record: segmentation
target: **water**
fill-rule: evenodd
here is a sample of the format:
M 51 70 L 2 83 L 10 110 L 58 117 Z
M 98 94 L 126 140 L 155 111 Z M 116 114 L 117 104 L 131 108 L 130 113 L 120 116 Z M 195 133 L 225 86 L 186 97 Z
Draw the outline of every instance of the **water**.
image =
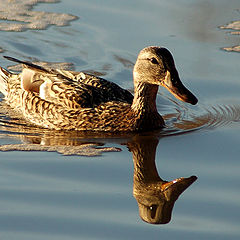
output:
M 123 87 L 132 90 L 132 68 L 139 50 L 148 45 L 162 45 L 168 48 L 173 54 L 180 77 L 185 84 L 199 99 L 198 106 L 191 106 L 174 99 L 168 92 L 162 89 L 158 92 L 157 107 L 166 119 L 167 128 L 162 131 L 149 134 L 116 136 L 67 134 L 45 130 L 28 125 L 1 100 L 0 121 L 0 147 L 10 151 L 0 151 L 0 239 L 150 239 L 238 239 L 240 235 L 239 148 L 240 111 L 239 54 L 222 50 L 226 47 L 239 45 L 239 35 L 233 35 L 219 27 L 239 18 L 239 1 L 148 1 L 80 1 L 72 0 L 52 3 L 40 3 L 28 11 L 43 11 L 47 25 L 43 30 L 30 30 L 25 27 L 17 31 L 0 31 L 0 55 L 8 55 L 33 61 L 43 61 L 65 63 L 73 63 L 76 70 L 82 70 L 93 72 L 117 83 Z M 170 181 L 180 177 L 188 177 L 193 175 L 199 177 L 179 198 L 175 203 L 171 220 L 168 224 L 154 225 L 143 222 L 139 214 L 139 209 L 153 217 L 156 209 L 164 202 L 164 198 L 158 191 L 146 192 L 146 185 L 150 181 L 157 186 L 163 184 L 161 179 Z M 142 161 L 133 154 L 138 151 L 145 157 L 143 169 L 156 169 L 149 175 L 147 170 L 140 181 L 136 177 L 141 169 L 135 166 Z M 70 15 L 56 15 L 63 26 L 55 26 L 46 12 Z M 0 66 L 13 65 L 0 57 Z M 74 16 L 75 21 L 68 22 L 68 16 Z M 33 1 L 22 1 L 22 4 L 33 4 Z M 86 150 L 92 157 L 86 157 Z M 18 149 L 32 151 L 16 151 Z M 115 152 L 120 148 L 122 152 Z M 6 3 L 2 0 L 0 5 Z

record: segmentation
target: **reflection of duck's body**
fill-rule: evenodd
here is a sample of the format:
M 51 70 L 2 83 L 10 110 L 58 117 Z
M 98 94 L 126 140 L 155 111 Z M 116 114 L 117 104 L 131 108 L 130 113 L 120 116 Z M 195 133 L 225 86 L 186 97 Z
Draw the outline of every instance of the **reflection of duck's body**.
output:
M 171 53 L 167 49 L 158 47 L 149 47 L 142 50 L 139 55 L 134 68 L 134 97 L 127 91 L 114 84 L 103 79 L 82 73 L 77 73 L 58 70 L 46 69 L 27 62 L 24 62 L 7 57 L 11 60 L 19 62 L 24 64 L 24 68 L 21 74 L 12 74 L 0 67 L 0 90 L 5 96 L 7 101 L 12 107 L 21 111 L 26 119 L 37 125 L 48 128 L 60 130 L 63 129 L 68 130 L 72 129 L 82 131 L 86 130 L 95 131 L 108 131 L 112 132 L 121 131 L 143 131 L 157 129 L 163 127 L 164 121 L 157 111 L 156 104 L 156 96 L 159 84 L 164 86 L 177 97 L 182 100 L 193 104 L 197 104 L 197 99 L 183 86 L 178 76 Z

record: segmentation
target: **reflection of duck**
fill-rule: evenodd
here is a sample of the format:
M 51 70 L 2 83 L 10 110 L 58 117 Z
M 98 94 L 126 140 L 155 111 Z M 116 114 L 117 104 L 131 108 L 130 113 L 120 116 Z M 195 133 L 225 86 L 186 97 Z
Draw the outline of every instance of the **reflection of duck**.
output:
M 26 119 L 40 126 L 59 130 L 66 129 L 100 131 L 141 131 L 157 129 L 163 127 L 164 121 L 162 117 L 158 114 L 156 106 L 156 96 L 159 85 L 165 87 L 178 98 L 186 102 L 193 104 L 197 103 L 196 97 L 187 90 L 180 81 L 174 62 L 172 55 L 167 49 L 158 47 L 147 47 L 140 52 L 134 68 L 134 89 L 135 93 L 134 97 L 127 91 L 114 84 L 103 79 L 82 73 L 49 69 L 8 57 L 8 59 L 25 64 L 21 74 L 13 74 L 1 68 L 0 69 L 0 89 L 11 106 L 21 111 Z
M 142 219 L 148 223 L 157 224 L 163 224 L 168 223 L 171 219 L 172 210 L 175 202 L 183 191 L 187 189 L 197 178 L 196 176 L 192 176 L 188 178 L 179 178 L 169 182 L 163 180 L 159 177 L 155 163 L 155 158 L 156 148 L 158 144 L 158 139 L 153 137 L 139 137 L 128 143 L 128 147 L 133 154 L 134 168 L 134 182 L 133 193 L 138 203 L 139 209 L 139 213 Z
M 0 145 L 0 151 L 55 151 L 61 154 L 68 155 L 73 155 L 96 156 L 108 151 L 120 151 L 120 148 L 104 146 L 107 143 L 117 143 L 122 145 L 126 144 L 133 155 L 134 168 L 133 187 L 133 194 L 137 201 L 139 206 L 139 213 L 142 219 L 147 222 L 156 224 L 161 223 L 168 223 L 171 218 L 172 209 L 176 200 L 183 191 L 187 188 L 196 180 L 195 176 L 188 178 L 179 178 L 169 182 L 162 180 L 158 174 L 155 163 L 155 158 L 156 148 L 158 144 L 158 137 L 152 136 L 139 136 L 135 134 L 117 134 L 97 133 L 70 131 L 55 131 L 46 129 L 32 128 L 27 128 L 23 125 L 19 124 L 17 134 L 15 132 L 11 135 L 7 134 L 8 137 L 12 137 L 15 139 L 20 138 L 22 144 L 14 144 Z M 9 132 L 9 128 L 6 128 L 5 132 Z

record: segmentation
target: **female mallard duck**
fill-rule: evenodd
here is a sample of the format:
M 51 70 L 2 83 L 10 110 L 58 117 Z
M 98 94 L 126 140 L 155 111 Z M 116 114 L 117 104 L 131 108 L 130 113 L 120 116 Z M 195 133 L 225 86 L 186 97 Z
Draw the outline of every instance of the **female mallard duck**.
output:
M 179 78 L 172 55 L 166 48 L 158 47 L 146 47 L 139 54 L 133 71 L 134 89 L 134 98 L 131 93 L 115 84 L 101 78 L 80 72 L 65 71 L 57 69 L 47 69 L 28 62 L 21 61 L 10 57 L 5 58 L 23 64 L 24 68 L 20 74 L 13 74 L 0 67 L 0 91 L 4 94 L 8 104 L 17 110 L 20 110 L 25 118 L 36 125 L 51 129 L 62 130 L 95 131 L 121 132 L 146 131 L 163 128 L 164 124 L 164 120 L 157 111 L 156 102 L 156 97 L 159 86 L 163 86 L 169 90 L 174 96 L 183 101 L 193 104 L 197 104 L 197 98 L 188 90 L 184 87 Z

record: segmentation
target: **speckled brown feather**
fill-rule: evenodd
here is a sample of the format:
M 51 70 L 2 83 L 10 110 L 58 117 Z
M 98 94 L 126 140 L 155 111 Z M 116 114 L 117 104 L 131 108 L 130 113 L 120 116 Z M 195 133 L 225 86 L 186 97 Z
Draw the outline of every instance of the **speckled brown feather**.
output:
M 33 70 L 34 74 L 31 81 L 35 82 L 38 81 L 42 83 L 48 81 L 52 83 L 51 88 L 52 94 L 50 99 L 45 99 L 58 104 L 59 104 L 65 107 L 74 108 L 81 108 L 94 107 L 106 102 L 113 101 L 117 101 L 129 103 L 131 104 L 133 99 L 132 94 L 128 91 L 120 87 L 116 84 L 95 76 L 81 72 L 66 71 L 58 69 L 48 69 L 29 62 L 23 61 L 10 57 L 4 56 L 9 60 L 17 62 L 23 64 L 24 68 L 28 68 Z M 17 76 L 19 77 L 18 82 L 21 82 L 21 73 Z
M 104 103 L 94 108 L 86 108 L 74 109 L 64 108 L 60 105 L 57 105 L 51 102 L 42 100 L 41 98 L 34 93 L 23 91 L 19 87 L 18 91 L 20 97 L 16 98 L 16 94 L 9 94 L 8 103 L 13 107 L 21 110 L 26 119 L 35 124 L 46 128 L 60 130 L 95 131 L 121 132 L 124 131 L 135 131 L 148 130 L 148 127 L 142 128 L 144 125 L 149 126 L 149 130 L 154 129 L 159 126 L 159 115 L 151 115 L 149 119 L 144 120 L 149 124 L 145 124 L 142 119 L 140 114 L 135 114 L 131 109 L 129 104 L 121 102 L 110 102 Z
M 133 97 L 128 91 L 121 88 L 115 84 L 88 74 L 56 70 L 60 73 L 54 75 L 47 73 L 36 72 L 34 78 L 39 80 L 50 79 L 53 83 L 52 88 L 58 98 L 52 100 L 51 102 L 40 98 L 37 93 L 25 91 L 21 87 L 21 75 L 13 74 L 9 73 L 8 78 L 8 93 L 6 99 L 10 106 L 21 111 L 25 118 L 29 121 L 35 124 L 46 128 L 60 130 L 73 130 L 84 131 L 88 130 L 93 131 L 136 131 L 137 120 L 130 108 Z M 72 76 L 72 81 L 69 80 Z

